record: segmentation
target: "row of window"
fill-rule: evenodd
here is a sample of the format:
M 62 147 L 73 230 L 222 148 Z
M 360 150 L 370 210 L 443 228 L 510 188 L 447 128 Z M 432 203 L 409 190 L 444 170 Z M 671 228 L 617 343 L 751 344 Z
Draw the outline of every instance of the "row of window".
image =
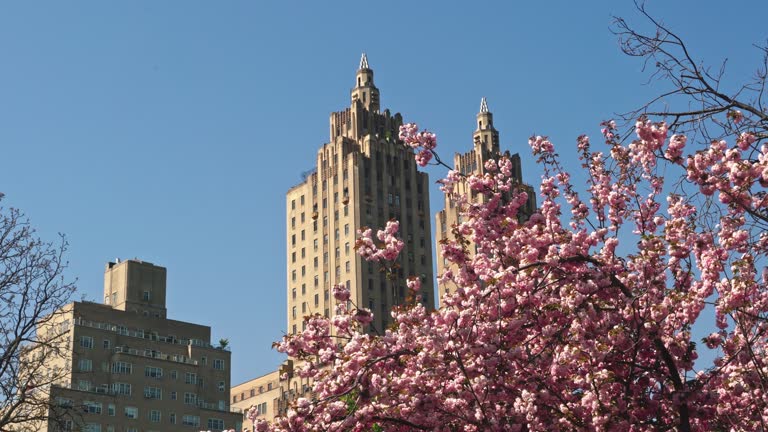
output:
M 106 405 L 106 410 L 101 402 L 89 401 L 83 401 L 83 412 L 90 414 L 104 414 L 113 417 L 117 415 L 116 405 L 111 403 Z M 123 417 L 134 420 L 139 419 L 139 410 L 137 407 L 127 406 L 123 408 Z M 200 426 L 200 417 L 193 415 L 184 415 L 182 418 L 182 425 L 196 426 Z M 215 418 L 208 418 L 208 429 L 224 429 L 224 420 Z M 159 423 L 162 421 L 162 414 L 160 410 L 153 410 L 148 411 L 148 418 L 150 422 Z M 71 399 L 61 398 L 57 398 L 57 402 L 60 406 L 67 407 L 73 407 L 75 402 Z M 170 424 L 177 424 L 177 414 L 172 412 L 168 414 L 168 420 Z M 192 394 L 189 398 L 191 406 L 197 402 L 196 395 Z M 98 426 L 100 429 L 100 424 L 96 423 L 90 423 Z
M 235 403 L 239 400 L 241 401 L 246 399 L 246 392 L 241 392 L 239 396 L 237 395 L 233 395 L 233 403 Z M 249 390 L 249 397 L 255 397 L 257 391 L 256 387 Z M 265 391 L 269 391 L 273 390 L 273 383 L 268 383 Z M 265 386 L 260 386 L 258 389 L 258 394 L 262 394 L 265 390 Z
M 85 335 L 80 335 L 79 339 L 79 343 L 80 347 L 88 349 L 94 349 L 94 337 Z M 225 359 L 213 359 L 212 368 L 218 370 L 225 370 Z M 102 343 L 102 349 L 112 349 L 112 344 L 109 339 L 104 339 Z M 208 359 L 206 356 L 202 356 L 200 362 L 203 366 L 208 364 Z M 145 354 L 152 350 L 145 350 Z
M 103 429 L 101 423 L 89 422 L 84 425 L 82 432 L 115 432 L 122 429 L 116 429 L 114 425 L 106 425 Z M 201 427 L 200 416 L 192 415 L 183 415 L 181 419 L 181 424 L 186 426 Z M 207 422 L 207 429 L 212 430 L 225 430 L 225 424 L 223 419 L 209 418 Z M 67 420 L 55 430 L 66 432 L 74 431 L 74 425 L 71 420 Z M 153 410 L 150 411 L 149 420 L 154 423 L 161 423 L 161 411 Z M 175 413 L 169 413 L 169 424 L 177 424 L 177 417 Z M 127 432 L 138 432 L 139 428 L 127 426 L 124 430 Z M 128 417 L 132 419 L 137 417 Z
M 85 391 L 107 394 L 132 396 L 132 385 L 129 383 L 115 382 L 110 385 L 104 384 L 98 387 L 94 386 L 91 381 L 82 379 L 78 381 L 78 390 Z M 162 400 L 162 388 L 153 386 L 144 386 L 144 398 Z M 224 381 L 218 381 L 218 392 L 226 392 L 226 386 Z M 196 401 L 196 393 L 185 392 L 185 403 L 189 403 L 194 404 L 194 402 L 188 402 L 188 398 L 193 396 Z M 170 400 L 177 400 L 177 391 L 170 391 Z M 193 395 L 188 397 L 187 395 Z

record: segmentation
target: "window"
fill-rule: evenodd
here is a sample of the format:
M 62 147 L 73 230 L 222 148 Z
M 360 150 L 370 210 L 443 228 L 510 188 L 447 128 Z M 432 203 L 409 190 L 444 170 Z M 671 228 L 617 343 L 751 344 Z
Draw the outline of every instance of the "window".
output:
M 224 392 L 225 390 L 225 382 L 223 381 L 219 381 L 218 386 L 218 391 L 220 392 Z
M 250 397 L 254 397 L 255 395 L 255 389 L 251 389 L 250 392 Z
M 186 372 L 185 375 L 185 383 L 188 384 L 197 384 L 197 375 L 196 373 Z
M 293 288 L 292 291 L 292 298 L 295 299 L 297 294 L 296 288 Z
M 146 290 L 143 292 L 142 300 L 146 301 L 150 301 L 151 297 L 151 295 L 150 291 Z
M 138 409 L 135 407 L 125 407 L 124 411 L 125 415 L 125 417 L 132 419 L 137 419 L 138 417 Z
M 86 423 L 85 427 L 83 428 L 83 432 L 101 432 L 101 424 L 95 423 Z
M 163 372 L 162 368 L 150 366 L 146 366 L 145 369 L 145 376 L 147 377 L 156 378 L 160 378 L 163 376 Z
M 224 370 L 225 368 L 225 361 L 222 359 L 214 359 L 213 366 L 214 369 L 219 370 Z
M 296 252 L 292 252 L 292 262 L 295 263 L 296 261 Z
M 319 285 L 319 277 L 316 275 L 314 278 L 314 286 L 317 288 Z
M 291 227 L 294 228 L 295 228 L 296 221 L 295 217 L 292 217 L 291 220 Z
M 111 347 L 111 341 L 108 339 L 104 339 L 103 342 L 103 349 L 110 349 Z
M 296 270 L 292 270 L 292 281 L 296 281 L 297 277 L 297 275 Z
M 93 414 L 101 414 L 102 412 L 102 404 L 97 402 L 88 401 L 84 401 L 84 408 L 85 412 Z
M 177 392 L 175 391 L 171 391 L 170 396 L 171 400 L 177 400 Z
M 348 216 L 348 208 L 346 205 L 343 209 L 343 214 L 344 216 Z
M 306 313 L 307 309 L 306 304 L 306 302 L 302 302 L 302 313 Z
M 108 404 L 107 414 L 110 416 L 115 416 L 116 414 L 116 408 L 115 404 L 109 403 L 111 404 Z
M 301 220 L 300 218 L 302 225 L 305 221 L 305 214 L 303 211 L 300 216 Z
M 318 257 L 314 257 L 314 262 L 313 260 L 314 266 L 314 268 L 318 268 L 319 264 L 319 260 Z
M 145 386 L 144 389 L 144 397 L 147 399 L 152 399 L 161 400 L 162 398 L 162 392 L 161 388 L 157 387 L 149 386 Z
M 302 259 L 305 258 L 306 254 L 305 252 L 305 248 L 302 248 L 301 251 L 301 257 Z
M 184 403 L 190 405 L 196 405 L 197 401 L 197 396 L 195 393 L 185 392 L 184 397 Z
M 294 320 L 297 316 L 297 311 L 296 306 L 293 306 L 292 309 L 292 318 L 294 318 Z
M 91 381 L 87 380 L 78 380 L 78 389 L 81 390 L 86 391 L 90 391 L 92 387 Z
M 79 371 L 82 372 L 91 372 L 92 370 L 92 360 L 90 359 L 79 359 L 78 363 Z
M 348 256 L 350 252 L 350 243 L 348 242 L 346 243 L 345 244 L 345 255 L 347 255 Z
M 302 290 L 301 288 L 302 295 L 305 295 L 306 293 L 306 284 L 302 284 Z
M 318 249 L 318 239 L 314 239 L 314 251 L 317 251 Z
M 157 423 L 161 422 L 161 412 L 158 410 L 151 410 L 150 413 L 149 418 L 150 422 Z
M 317 307 L 319 304 L 319 294 L 315 294 L 314 299 L 314 305 Z
M 178 377 L 178 372 L 176 370 L 172 370 L 170 375 L 171 379 L 176 380 Z
M 169 416 L 169 422 L 172 424 L 176 424 L 176 414 L 174 413 L 170 413 Z
M 291 208 L 294 209 L 295 209 L 296 204 L 294 199 L 293 201 L 292 199 L 291 204 Z
M 344 232 L 345 236 L 349 235 L 349 224 L 345 224 L 344 228 Z
M 351 266 L 350 261 L 346 261 L 345 268 L 345 269 L 348 274 L 351 270 Z
M 189 415 L 184 415 L 182 418 L 182 424 L 186 426 L 190 426 L 199 427 L 200 423 L 200 418 L 199 416 Z
M 93 349 L 94 345 L 93 337 L 89 336 L 80 336 L 79 342 L 81 347 L 91 349 Z
M 132 372 L 132 365 L 133 364 L 125 362 L 120 361 L 116 362 L 112 362 L 112 373 L 119 374 L 131 374 Z
M 126 395 L 130 396 L 131 394 L 131 384 L 125 383 L 115 382 L 117 383 L 112 383 L 112 393 L 120 395 Z
M 302 230 L 301 233 L 301 240 L 304 241 L 305 241 L 305 230 Z
M 207 428 L 210 430 L 223 430 L 224 428 L 224 422 L 222 419 L 210 418 L 208 419 Z

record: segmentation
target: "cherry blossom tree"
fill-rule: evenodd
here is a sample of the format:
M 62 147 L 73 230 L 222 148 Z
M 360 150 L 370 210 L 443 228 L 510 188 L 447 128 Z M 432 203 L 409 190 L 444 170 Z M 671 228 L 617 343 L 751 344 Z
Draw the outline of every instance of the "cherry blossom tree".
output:
M 768 366 L 765 355 L 768 336 L 768 275 L 764 268 L 768 246 L 765 187 L 768 182 L 768 147 L 759 137 L 742 134 L 689 150 L 685 135 L 668 135 L 668 125 L 641 118 L 636 123 L 636 140 L 622 141 L 613 122 L 604 122 L 599 146 L 583 135 L 577 141 L 586 187 L 578 190 L 547 137 L 531 137 L 530 146 L 545 170 L 539 189 L 541 207 L 528 220 L 520 221 L 517 213 L 528 197 L 512 180 L 510 161 L 502 157 L 487 162 L 483 175 L 463 177 L 451 171 L 441 185 L 462 209 L 463 222 L 453 228 L 454 239 L 442 246 L 443 255 L 454 265 L 440 279 L 458 288 L 442 298 L 440 310 L 427 311 L 418 300 L 419 279 L 411 279 L 412 301 L 392 311 L 394 324 L 380 335 L 365 333 L 373 312 L 350 302 L 346 286 L 335 286 L 336 314 L 331 319 L 310 315 L 304 333 L 284 338 L 278 348 L 303 363 L 297 374 L 313 381 L 313 398 L 302 398 L 271 426 L 252 413 L 257 430 L 303 431 L 508 430 L 514 431 L 589 430 L 621 431 L 668 430 L 765 430 L 768 426 Z M 370 229 L 361 233 L 357 251 L 364 257 L 390 267 L 404 245 L 397 237 L 397 222 L 391 222 L 375 236 Z M 416 150 L 420 164 L 428 162 L 437 142 L 411 125 L 403 127 L 401 139 Z M 691 328 L 706 318 L 716 322 L 711 334 L 701 341 L 693 340 Z M 453 185 L 464 180 L 482 200 L 456 195 Z M 697 368 L 695 361 L 706 350 L 715 362 Z M 669 193 L 683 183 L 695 193 Z M 478 252 L 468 254 L 470 242 Z

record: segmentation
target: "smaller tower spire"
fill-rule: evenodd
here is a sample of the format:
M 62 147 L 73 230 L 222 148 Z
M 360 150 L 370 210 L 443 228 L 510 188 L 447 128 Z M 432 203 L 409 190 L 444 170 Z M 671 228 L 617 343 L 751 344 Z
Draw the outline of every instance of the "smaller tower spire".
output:
M 489 111 L 487 104 L 486 98 L 484 97 L 481 98 L 480 113 L 488 113 Z
M 356 85 L 352 90 L 351 95 L 353 104 L 359 101 L 365 109 L 378 112 L 379 108 L 379 91 L 375 86 L 373 81 L 374 77 L 374 72 L 369 66 L 366 53 L 362 53 L 359 69 L 356 74 Z
M 477 116 L 477 128 L 474 134 L 474 140 L 475 146 L 481 146 L 492 154 L 496 154 L 499 150 L 498 137 L 498 133 L 494 127 L 493 122 L 493 114 L 489 111 L 486 98 L 482 96 L 481 101 L 480 110 Z

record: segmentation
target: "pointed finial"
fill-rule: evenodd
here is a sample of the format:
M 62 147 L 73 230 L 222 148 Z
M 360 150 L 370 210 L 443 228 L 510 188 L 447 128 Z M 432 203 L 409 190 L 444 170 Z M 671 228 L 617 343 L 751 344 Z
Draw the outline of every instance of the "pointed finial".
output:
M 367 57 L 365 52 L 363 52 L 361 57 L 359 70 L 360 69 L 369 69 L 369 67 Z
M 480 113 L 485 113 L 489 112 L 486 99 L 484 96 L 481 100 Z

